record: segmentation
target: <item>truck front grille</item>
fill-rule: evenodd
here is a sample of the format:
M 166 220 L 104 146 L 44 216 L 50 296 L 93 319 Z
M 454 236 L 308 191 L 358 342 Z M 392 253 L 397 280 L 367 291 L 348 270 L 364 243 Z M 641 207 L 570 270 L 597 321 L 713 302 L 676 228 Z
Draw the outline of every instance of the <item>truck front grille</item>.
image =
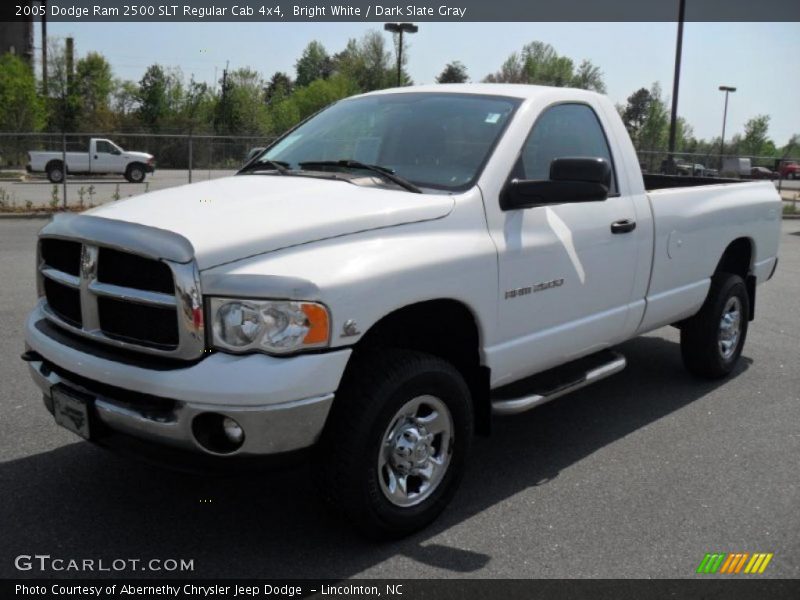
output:
M 106 335 L 122 340 L 144 345 L 153 345 L 157 347 L 176 348 L 179 341 L 175 308 L 163 308 L 132 303 L 108 297 L 99 297 L 98 302 L 98 308 L 100 328 Z
M 198 358 L 202 353 L 202 316 L 196 272 L 193 264 L 172 263 L 86 242 L 44 237 L 39 242 L 39 281 L 45 300 L 45 315 L 52 321 L 63 328 L 108 344 L 149 353 L 189 359 Z
M 167 264 L 110 248 L 99 247 L 97 278 L 100 282 L 142 290 L 165 293 L 172 295 L 175 289 L 172 272 Z
M 41 244 L 41 257 L 44 263 L 52 268 L 74 276 L 78 276 L 80 271 L 81 244 L 78 242 L 59 239 L 44 239 Z
M 59 283 L 51 279 L 44 280 L 44 288 L 48 303 L 51 309 L 63 320 L 77 327 L 81 327 L 82 323 L 79 290 L 70 287 Z

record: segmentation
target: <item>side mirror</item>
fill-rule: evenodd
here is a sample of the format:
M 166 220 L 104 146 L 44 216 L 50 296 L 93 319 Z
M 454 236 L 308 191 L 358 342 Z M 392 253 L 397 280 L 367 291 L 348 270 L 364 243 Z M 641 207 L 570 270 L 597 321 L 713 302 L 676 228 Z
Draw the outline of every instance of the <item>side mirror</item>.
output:
M 611 182 L 611 167 L 604 158 L 557 158 L 550 163 L 550 180 L 523 180 L 515 179 L 509 182 L 501 195 L 500 204 L 502 210 L 512 210 L 528 208 L 540 205 L 579 202 L 602 201 L 607 198 Z

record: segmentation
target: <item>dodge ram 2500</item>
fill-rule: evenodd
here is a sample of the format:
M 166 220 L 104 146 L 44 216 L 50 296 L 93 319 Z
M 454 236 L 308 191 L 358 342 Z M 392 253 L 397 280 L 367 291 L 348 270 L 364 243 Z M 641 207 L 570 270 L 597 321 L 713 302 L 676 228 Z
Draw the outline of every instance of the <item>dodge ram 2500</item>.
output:
M 594 92 L 537 86 L 476 84 L 413 87 L 375 92 L 339 101 L 292 129 L 231 177 L 155 192 L 74 215 L 59 215 L 41 230 L 38 245 L 38 301 L 27 322 L 25 361 L 57 423 L 98 444 L 138 452 L 163 461 L 205 458 L 226 469 L 237 461 L 311 450 L 321 489 L 361 531 L 378 536 L 404 535 L 431 522 L 452 498 L 463 472 L 473 434 L 488 434 L 492 415 L 515 415 L 622 370 L 627 362 L 613 347 L 631 338 L 669 324 L 680 327 L 682 360 L 698 377 L 723 378 L 736 367 L 755 308 L 757 286 L 771 278 L 777 264 L 781 205 L 772 183 L 642 174 L 632 144 L 612 102 Z

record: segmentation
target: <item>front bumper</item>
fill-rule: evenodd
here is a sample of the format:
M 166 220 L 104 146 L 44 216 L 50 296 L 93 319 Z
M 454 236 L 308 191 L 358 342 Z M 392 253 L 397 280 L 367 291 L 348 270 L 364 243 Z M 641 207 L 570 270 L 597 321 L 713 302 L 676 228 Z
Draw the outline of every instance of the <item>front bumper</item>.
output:
M 63 386 L 90 399 L 90 422 L 94 423 L 93 431 L 111 431 L 156 444 L 211 456 L 238 457 L 259 457 L 290 452 L 314 445 L 322 430 L 351 350 L 346 350 L 281 358 L 259 355 L 237 356 L 212 354 L 193 364 L 178 367 L 146 368 L 93 353 L 78 340 L 69 344 L 43 327 L 41 309 L 36 309 L 30 316 L 26 326 L 27 360 L 32 378 L 42 392 L 48 409 L 52 412 L 52 390 L 55 385 Z M 206 413 L 214 413 L 235 419 L 244 431 L 244 443 L 232 452 L 216 452 L 199 443 L 193 428 L 195 417 Z

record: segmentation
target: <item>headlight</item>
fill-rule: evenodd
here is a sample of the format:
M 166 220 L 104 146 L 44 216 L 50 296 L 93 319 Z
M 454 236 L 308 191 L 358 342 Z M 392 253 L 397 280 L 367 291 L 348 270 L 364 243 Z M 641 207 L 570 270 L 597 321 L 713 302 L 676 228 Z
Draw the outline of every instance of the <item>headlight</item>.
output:
M 329 341 L 329 317 L 327 309 L 321 304 L 310 302 L 282 301 L 265 301 L 244 299 L 210 298 L 210 309 L 213 335 L 212 345 L 220 349 L 237 352 L 261 351 L 274 354 L 284 354 L 304 349 L 326 346 Z

